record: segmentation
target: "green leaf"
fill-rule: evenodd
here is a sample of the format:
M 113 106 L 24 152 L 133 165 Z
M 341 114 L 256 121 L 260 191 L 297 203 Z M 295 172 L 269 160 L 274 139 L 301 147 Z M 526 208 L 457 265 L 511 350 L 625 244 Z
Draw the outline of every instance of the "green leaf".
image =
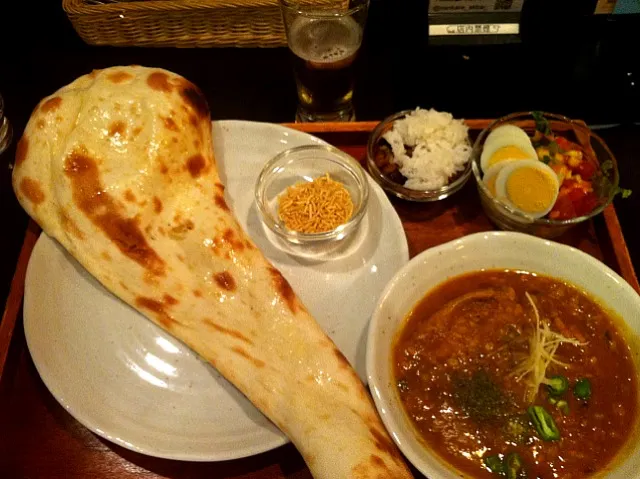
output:
M 632 190 L 630 189 L 625 189 L 618 186 L 615 191 L 614 194 L 614 196 L 620 194 L 623 199 L 625 199 L 632 195 Z
M 532 111 L 532 115 L 534 119 L 536 129 L 545 135 L 551 135 L 551 129 L 547 120 L 541 112 L 537 111 Z

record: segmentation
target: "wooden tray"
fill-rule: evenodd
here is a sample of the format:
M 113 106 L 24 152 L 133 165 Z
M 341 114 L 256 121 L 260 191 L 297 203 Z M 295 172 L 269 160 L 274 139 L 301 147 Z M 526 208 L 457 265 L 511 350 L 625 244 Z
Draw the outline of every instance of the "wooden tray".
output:
M 134 453 L 101 439 L 82 426 L 58 404 L 41 381 L 32 362 L 24 339 L 21 308 L 27 263 L 40 229 L 32 222 L 27 231 L 0 328 L 0 476 L 15 479 L 85 478 L 152 479 L 156 478 L 259 479 L 298 479 L 311 477 L 302 459 L 293 446 L 289 445 L 249 458 L 234 461 L 211 463 L 181 462 L 155 458 Z M 481 210 L 474 182 L 470 180 L 462 190 L 444 201 L 428 204 L 411 203 L 393 198 L 392 203 L 400 215 L 408 240 L 411 257 L 431 247 L 471 233 L 494 229 Z M 577 226 L 557 240 L 582 249 L 605 263 L 620 274 L 640 293 L 640 288 L 614 208 L 610 206 L 604 213 L 593 220 Z M 366 140 L 376 122 L 363 123 L 286 125 L 319 136 L 360 160 L 364 160 Z M 471 129 L 476 131 L 487 126 L 489 120 L 467 121 Z

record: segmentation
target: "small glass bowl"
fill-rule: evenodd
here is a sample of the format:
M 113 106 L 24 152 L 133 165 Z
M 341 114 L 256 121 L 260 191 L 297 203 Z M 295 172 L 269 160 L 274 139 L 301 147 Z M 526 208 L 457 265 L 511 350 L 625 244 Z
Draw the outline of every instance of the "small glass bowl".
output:
M 358 162 L 347 154 L 331 146 L 326 145 L 309 145 L 286 150 L 276 156 L 265 165 L 258 178 L 255 190 L 256 203 L 264 224 L 279 237 L 294 245 L 319 245 L 339 241 L 347 237 L 357 229 L 366 212 L 369 190 L 366 174 Z M 355 209 L 350 220 L 332 230 L 319 233 L 302 233 L 288 230 L 278 216 L 278 197 L 289 187 L 298 183 L 311 181 L 328 173 L 333 180 L 341 182 L 349 192 Z
M 533 219 L 511 208 L 493 197 L 482 180 L 482 172 L 480 161 L 483 145 L 489 133 L 499 126 L 509 123 L 519 126 L 532 136 L 535 130 L 535 121 L 531 112 L 519 112 L 502 117 L 495 121 L 480 133 L 474 145 L 471 156 L 471 163 L 473 172 L 477 185 L 482 206 L 485 213 L 493 223 L 501 229 L 505 230 L 522 232 L 546 238 L 554 238 L 561 235 L 574 226 L 585 221 L 602 212 L 612 201 L 619 183 L 619 175 L 617 163 L 613 154 L 602 139 L 591 131 L 584 122 L 573 120 L 561 115 L 542 112 L 543 116 L 549 121 L 551 130 L 584 147 L 591 148 L 599 164 L 608 161 L 612 166 L 610 170 L 610 188 L 602 194 L 598 206 L 587 215 L 565 220 L 556 220 L 543 218 Z
M 367 167 L 369 172 L 375 181 L 386 191 L 402 199 L 418 202 L 428 202 L 441 200 L 446 198 L 461 189 L 468 180 L 471 175 L 471 166 L 468 161 L 465 168 L 456 179 L 449 184 L 441 188 L 434 190 L 416 190 L 407 188 L 400 184 L 393 181 L 383 173 L 379 169 L 374 160 L 375 156 L 375 149 L 383 134 L 393 127 L 393 122 L 403 118 L 414 110 L 404 110 L 388 117 L 378 124 L 369 137 L 367 147 Z

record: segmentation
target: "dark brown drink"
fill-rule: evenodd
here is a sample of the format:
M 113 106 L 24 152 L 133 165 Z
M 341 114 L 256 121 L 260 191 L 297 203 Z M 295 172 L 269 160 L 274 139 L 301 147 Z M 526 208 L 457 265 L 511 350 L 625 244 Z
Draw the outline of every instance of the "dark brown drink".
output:
M 320 19 L 300 17 L 291 24 L 289 35 L 289 46 L 292 52 L 299 102 L 298 121 L 345 121 L 352 120 L 354 116 L 352 101 L 354 82 L 354 62 L 362 40 L 362 28 L 355 20 L 349 17 L 324 18 Z

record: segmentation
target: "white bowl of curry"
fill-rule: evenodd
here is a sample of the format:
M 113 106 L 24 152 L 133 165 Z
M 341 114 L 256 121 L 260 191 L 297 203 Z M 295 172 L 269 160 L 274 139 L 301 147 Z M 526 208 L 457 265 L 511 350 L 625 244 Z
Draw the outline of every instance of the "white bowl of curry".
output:
M 400 270 L 385 288 L 371 320 L 367 349 L 367 372 L 372 395 L 387 428 L 406 457 L 429 479 L 478 478 L 548 478 L 567 479 L 598 477 L 617 479 L 640 478 L 640 410 L 638 389 L 640 358 L 640 297 L 621 277 L 593 257 L 573 248 L 519 233 L 495 232 L 471 235 L 421 253 Z

